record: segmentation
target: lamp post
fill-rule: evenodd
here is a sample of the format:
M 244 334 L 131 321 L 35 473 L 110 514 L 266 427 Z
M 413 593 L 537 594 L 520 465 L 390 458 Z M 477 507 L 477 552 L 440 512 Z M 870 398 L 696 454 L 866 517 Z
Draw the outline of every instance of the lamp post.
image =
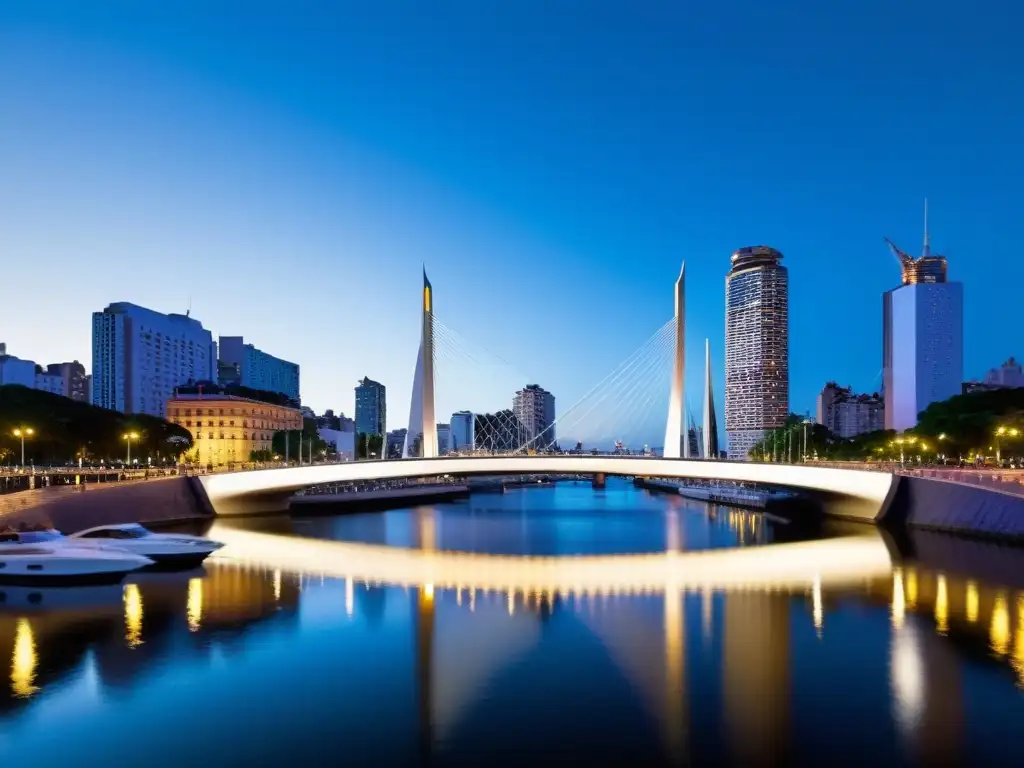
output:
M 34 434 L 34 430 L 30 427 L 21 427 L 13 430 L 13 436 L 20 438 L 21 446 L 21 467 L 24 468 L 25 464 L 25 441 L 26 437 L 30 437 Z
M 806 464 L 807 458 L 807 425 L 811 422 L 806 418 L 803 422 L 803 445 L 802 462 Z
M 996 456 L 997 464 L 1001 465 L 1001 443 L 1000 438 L 1005 437 L 1017 437 L 1021 432 L 1016 428 L 1009 428 L 1001 426 L 996 429 Z
M 130 469 L 131 461 L 131 444 L 132 440 L 136 440 L 139 438 L 139 434 L 133 431 L 134 432 L 129 432 L 123 435 L 123 439 L 127 440 L 127 464 Z

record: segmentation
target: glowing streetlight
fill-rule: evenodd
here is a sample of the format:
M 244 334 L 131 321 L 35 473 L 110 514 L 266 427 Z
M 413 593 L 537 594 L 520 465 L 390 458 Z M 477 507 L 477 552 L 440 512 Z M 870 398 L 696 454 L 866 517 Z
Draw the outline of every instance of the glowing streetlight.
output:
M 1021 431 L 1016 428 L 1001 426 L 995 430 L 996 442 L 996 456 L 997 464 L 1001 464 L 1001 442 L 1000 438 L 1006 437 L 1015 438 L 1019 436 Z
M 123 435 L 123 439 L 127 441 L 127 463 L 130 468 L 131 462 L 131 444 L 132 440 L 138 440 L 139 436 L 137 432 L 132 431 L 127 433 Z
M 20 438 L 21 444 L 21 467 L 24 468 L 25 464 L 25 439 L 34 435 L 34 429 L 30 427 L 21 427 L 13 430 L 13 436 Z

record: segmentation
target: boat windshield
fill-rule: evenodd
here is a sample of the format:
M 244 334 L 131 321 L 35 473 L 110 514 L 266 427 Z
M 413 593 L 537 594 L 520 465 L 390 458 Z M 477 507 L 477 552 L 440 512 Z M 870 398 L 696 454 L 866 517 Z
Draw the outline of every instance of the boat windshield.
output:
M 149 536 L 150 532 L 144 526 L 131 524 L 122 526 L 101 528 L 86 532 L 80 535 L 83 538 L 133 539 L 143 538 Z

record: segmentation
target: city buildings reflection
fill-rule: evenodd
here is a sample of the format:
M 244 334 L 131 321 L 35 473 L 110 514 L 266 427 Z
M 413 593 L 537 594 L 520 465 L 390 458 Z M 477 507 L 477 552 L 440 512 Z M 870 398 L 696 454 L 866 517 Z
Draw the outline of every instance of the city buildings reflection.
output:
M 415 745 L 411 758 L 426 762 L 483 749 L 522 759 L 522 743 L 547 743 L 537 728 L 522 730 L 532 715 L 561 729 L 577 716 L 594 720 L 586 744 L 612 761 L 630 721 L 632 761 L 678 765 L 709 760 L 746 765 L 782 765 L 810 752 L 822 760 L 865 759 L 885 738 L 884 722 L 852 746 L 836 739 L 842 713 L 865 712 L 876 663 L 891 706 L 891 728 L 905 753 L 927 765 L 977 753 L 967 723 L 968 675 L 993 674 L 1024 689 L 1024 588 L 911 561 L 879 561 L 872 537 L 758 546 L 721 552 L 688 552 L 679 508 L 663 517 L 668 551 L 655 555 L 601 557 L 601 569 L 578 563 L 567 575 L 543 557 L 498 558 L 439 550 L 443 525 L 429 509 L 416 512 L 417 544 L 376 559 L 378 545 L 320 541 L 233 529 L 225 553 L 200 574 L 149 576 L 112 590 L 89 590 L 79 607 L 66 596 L 5 594 L 6 613 L 0 614 L 0 658 L 10 658 L 9 693 L 0 699 L 0 722 L 9 721 L 93 664 L 100 689 L 145 687 L 156 672 L 204 658 L 266 626 L 260 643 L 290 647 L 311 631 L 299 615 L 328 615 L 331 641 L 320 647 L 314 666 L 300 667 L 301 652 L 281 651 L 296 676 L 326 678 L 336 706 L 350 713 L 366 707 L 379 715 L 380 704 L 341 704 L 358 689 L 356 666 L 346 666 L 341 638 L 353 630 L 381 633 L 361 654 L 384 656 L 374 686 L 389 697 L 407 695 Z M 256 689 L 211 687 L 197 694 L 218 699 L 226 710 L 244 699 L 248 708 L 260 705 Z M 743 513 L 726 514 L 740 538 L 768 527 Z M 408 628 L 405 652 L 386 643 L 395 626 Z M 776 548 L 794 554 L 784 569 L 773 560 Z M 620 720 L 601 720 L 605 708 Z

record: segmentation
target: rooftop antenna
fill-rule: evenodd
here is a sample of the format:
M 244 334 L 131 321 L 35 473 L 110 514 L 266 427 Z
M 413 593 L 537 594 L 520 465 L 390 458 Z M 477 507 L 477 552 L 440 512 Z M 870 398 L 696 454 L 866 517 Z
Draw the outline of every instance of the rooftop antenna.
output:
M 926 258 L 930 256 L 930 243 L 928 223 L 928 201 L 925 197 L 924 206 L 924 227 L 923 250 L 922 257 Z
M 190 294 L 188 301 L 188 304 L 186 313 L 186 317 L 190 317 L 192 298 Z

